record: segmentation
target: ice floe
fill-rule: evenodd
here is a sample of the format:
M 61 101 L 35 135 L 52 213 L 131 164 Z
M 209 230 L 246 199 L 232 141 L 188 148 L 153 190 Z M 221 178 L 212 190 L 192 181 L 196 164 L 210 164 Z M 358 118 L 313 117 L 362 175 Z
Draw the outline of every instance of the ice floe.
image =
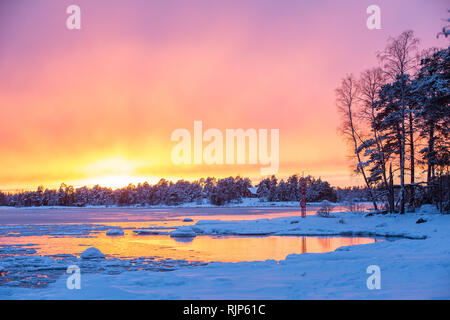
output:
M 172 237 L 190 237 L 188 238 L 196 237 L 197 235 L 197 234 L 192 227 L 188 226 L 182 226 L 173 231 L 172 231 L 168 234 Z
M 106 233 L 106 235 L 111 236 L 122 236 L 124 235 L 124 231 L 120 229 L 111 229 L 113 230 L 108 230 Z
M 89 247 L 91 248 L 88 248 L 84 251 L 81 253 L 80 257 L 83 259 L 98 259 L 105 258 L 105 255 L 98 249 L 94 247 Z

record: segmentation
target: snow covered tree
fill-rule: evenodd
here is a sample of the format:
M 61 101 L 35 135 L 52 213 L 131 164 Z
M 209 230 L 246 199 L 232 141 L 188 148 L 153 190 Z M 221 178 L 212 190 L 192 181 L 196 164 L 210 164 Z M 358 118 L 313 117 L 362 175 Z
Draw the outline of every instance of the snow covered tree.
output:
M 276 177 L 272 174 L 271 178 L 266 178 L 261 181 L 257 186 L 258 187 L 257 192 L 258 196 L 261 200 L 268 201 L 276 201 L 276 193 L 278 181 Z
M 407 117 L 411 126 L 413 125 L 412 114 L 408 108 L 408 101 L 407 88 L 410 74 L 414 72 L 417 65 L 419 39 L 414 37 L 413 31 L 405 31 L 396 38 L 390 38 L 384 51 L 378 53 L 378 57 L 383 65 L 383 70 L 387 77 L 396 84 L 395 88 L 385 88 L 390 94 L 397 93 L 395 98 L 399 109 L 395 114 L 395 118 L 399 123 L 398 137 L 400 138 L 399 155 L 400 179 L 400 213 L 405 213 L 405 170 L 407 129 L 406 125 Z M 410 161 L 411 183 L 414 184 L 414 139 L 410 138 Z M 413 135 L 413 128 L 410 126 L 409 132 Z
M 336 190 L 333 189 L 330 184 L 326 181 L 321 180 L 320 178 L 316 179 L 310 176 L 305 177 L 306 183 L 306 200 L 309 202 L 318 202 L 323 200 L 327 200 L 331 202 L 337 202 L 337 197 Z
M 379 92 L 378 99 L 374 104 L 376 115 L 374 119 L 373 126 L 374 130 L 378 132 L 379 140 L 383 142 L 382 154 L 380 157 L 394 161 L 398 158 L 400 174 L 400 212 L 404 214 L 405 196 L 406 198 L 404 177 L 405 173 L 405 159 L 406 155 L 405 144 L 406 138 L 405 121 L 406 109 L 402 107 L 402 103 L 407 103 L 404 97 L 402 102 L 402 95 L 411 96 L 411 82 L 409 76 L 405 75 L 404 77 L 399 76 L 397 80 L 391 83 L 385 84 Z M 390 197 L 390 208 L 392 211 L 392 189 L 388 189 Z
M 420 131 L 420 136 L 426 140 L 426 146 L 420 152 L 422 156 L 422 163 L 427 166 L 427 183 L 430 184 L 435 177 L 436 167 L 448 167 L 450 159 L 449 150 L 450 110 L 449 106 L 450 100 L 450 47 L 437 51 L 430 56 L 421 60 L 421 68 L 414 82 L 413 94 L 417 105 L 422 106 L 415 111 L 415 121 Z

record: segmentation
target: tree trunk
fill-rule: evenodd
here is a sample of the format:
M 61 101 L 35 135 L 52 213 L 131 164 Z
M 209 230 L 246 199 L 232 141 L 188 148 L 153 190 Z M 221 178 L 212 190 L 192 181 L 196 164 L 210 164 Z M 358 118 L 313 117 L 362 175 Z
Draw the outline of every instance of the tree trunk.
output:
M 410 181 L 411 185 L 410 202 L 410 206 L 412 211 L 414 212 L 415 210 L 415 157 L 414 139 L 414 135 L 413 118 L 412 113 L 410 113 L 409 118 L 409 125 L 410 133 L 409 131 L 410 139 L 410 175 L 411 173 Z
M 374 136 L 379 154 L 381 154 L 382 169 L 383 171 L 382 176 L 383 180 L 384 188 L 388 193 L 388 199 L 389 211 L 390 213 L 394 212 L 393 201 L 391 203 L 390 199 L 392 195 L 392 200 L 393 198 L 393 194 L 391 195 L 391 189 L 390 189 L 386 174 L 386 161 L 384 149 L 382 143 L 379 138 L 378 135 L 377 130 L 373 127 Z M 372 106 L 372 122 L 373 122 L 375 118 L 374 109 Z
M 401 98 L 401 132 L 400 155 L 400 213 L 403 214 L 405 213 L 405 156 L 406 135 L 405 124 L 405 109 L 404 88 L 405 84 L 404 83 L 403 73 L 402 71 Z
M 434 124 L 431 124 L 429 130 L 428 150 L 427 161 L 427 185 L 430 186 L 432 181 L 433 161 L 432 163 L 431 157 L 434 152 Z
M 392 168 L 392 164 L 390 164 L 389 177 L 388 196 L 389 206 L 392 211 L 390 212 L 393 213 L 394 211 L 395 204 L 394 201 L 394 192 L 393 177 Z

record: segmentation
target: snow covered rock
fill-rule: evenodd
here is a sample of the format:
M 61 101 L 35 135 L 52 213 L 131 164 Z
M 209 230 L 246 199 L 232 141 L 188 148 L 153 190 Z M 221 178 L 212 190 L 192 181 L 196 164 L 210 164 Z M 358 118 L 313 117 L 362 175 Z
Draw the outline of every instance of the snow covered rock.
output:
M 123 230 L 119 229 L 111 229 L 113 230 L 108 230 L 106 233 L 106 235 L 111 236 L 123 236 L 124 234 Z
M 173 237 L 194 237 L 197 235 L 195 231 L 194 231 L 192 227 L 181 227 L 169 233 L 170 236 Z
M 185 218 L 181 221 L 186 222 L 193 222 L 193 219 L 191 218 Z
M 83 259 L 92 259 L 101 258 L 105 258 L 104 254 L 98 249 L 94 247 L 91 247 L 82 252 L 80 257 Z

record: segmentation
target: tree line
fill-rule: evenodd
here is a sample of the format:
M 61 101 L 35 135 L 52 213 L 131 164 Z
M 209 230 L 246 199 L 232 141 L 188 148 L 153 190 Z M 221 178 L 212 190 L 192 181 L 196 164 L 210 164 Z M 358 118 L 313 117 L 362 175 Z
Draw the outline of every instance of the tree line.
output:
M 357 78 L 352 74 L 346 76 L 336 90 L 336 104 L 342 117 L 341 131 L 351 147 L 355 173 L 362 176 L 375 209 L 385 209 L 390 212 L 399 212 L 412 211 L 423 203 L 435 203 L 441 212 L 450 212 L 450 178 L 449 174 L 450 156 L 449 148 L 450 100 L 450 47 L 442 49 L 432 48 L 424 50 L 419 50 L 419 40 L 414 35 L 413 31 L 405 31 L 397 37 L 389 39 L 385 49 L 377 53 L 379 66 L 363 71 Z
M 296 174 L 285 179 L 278 180 L 275 176 L 264 179 L 256 185 L 256 192 L 252 192 L 252 184 L 249 178 L 244 178 L 239 176 L 219 179 L 210 177 L 191 182 L 183 180 L 173 182 L 162 179 L 156 184 L 152 185 L 146 182 L 135 185 L 131 184 L 126 187 L 115 189 L 99 186 L 74 188 L 63 183 L 58 189 L 46 189 L 42 186 L 38 187 L 36 191 L 25 191 L 14 193 L 6 193 L 0 192 L 0 205 L 21 207 L 42 206 L 120 206 L 177 205 L 195 202 L 199 204 L 208 203 L 215 205 L 224 205 L 232 202 L 239 203 L 244 198 L 256 197 L 263 201 L 300 201 L 300 177 Z M 319 202 L 323 200 L 334 202 L 338 200 L 347 200 L 368 201 L 367 188 L 334 188 L 326 181 L 307 176 L 304 181 L 307 187 L 306 197 L 308 202 Z

